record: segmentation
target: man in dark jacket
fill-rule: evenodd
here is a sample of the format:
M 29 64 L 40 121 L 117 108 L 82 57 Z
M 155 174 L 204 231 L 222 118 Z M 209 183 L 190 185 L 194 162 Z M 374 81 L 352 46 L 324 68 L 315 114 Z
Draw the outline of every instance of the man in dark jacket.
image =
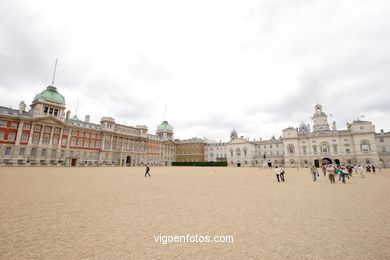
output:
M 151 177 L 150 172 L 149 174 L 150 170 L 150 169 L 148 165 L 146 167 L 145 178 L 148 174 L 150 178 Z

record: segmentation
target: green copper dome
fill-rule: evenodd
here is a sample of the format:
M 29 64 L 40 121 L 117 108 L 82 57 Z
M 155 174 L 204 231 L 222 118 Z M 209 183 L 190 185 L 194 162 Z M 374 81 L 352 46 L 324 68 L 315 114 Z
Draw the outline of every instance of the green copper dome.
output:
M 59 103 L 65 104 L 65 100 L 63 96 L 58 92 L 56 87 L 52 86 L 48 86 L 46 89 L 39 94 L 38 94 L 34 97 L 33 102 L 37 101 L 39 99 L 43 99 Z
M 161 124 L 157 127 L 157 131 L 168 131 L 173 132 L 173 127 L 170 125 L 169 125 L 167 121 L 163 121 L 162 124 Z
M 76 116 L 78 115 L 74 115 L 70 120 L 79 121 L 81 120 Z

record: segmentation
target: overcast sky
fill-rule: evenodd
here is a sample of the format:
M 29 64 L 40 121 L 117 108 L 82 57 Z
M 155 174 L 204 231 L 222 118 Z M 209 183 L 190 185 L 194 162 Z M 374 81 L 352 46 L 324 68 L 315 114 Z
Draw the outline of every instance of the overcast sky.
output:
M 92 122 L 99 123 L 101 116 L 113 116 L 118 123 L 131 125 L 144 124 L 152 134 L 165 117 L 165 105 L 168 109 L 166 118 L 174 128 L 176 138 L 206 137 L 216 140 L 228 140 L 231 129 L 235 128 L 239 134 L 251 138 L 279 136 L 284 128 L 299 125 L 302 121 L 309 124 L 317 100 L 322 104 L 325 112 L 333 115 L 328 121 L 336 121 L 339 128 L 346 128 L 346 123 L 362 115 L 376 125 L 376 130 L 390 131 L 390 1 L 333 1 L 274 0 L 264 1 L 182 1 L 79 1 L 40 1 L 0 0 L 0 105 L 17 107 L 21 99 L 30 104 L 34 96 L 50 84 L 55 59 L 59 58 L 55 85 L 66 100 L 66 106 L 74 115 L 79 98 L 77 116 L 81 118 L 90 113 Z

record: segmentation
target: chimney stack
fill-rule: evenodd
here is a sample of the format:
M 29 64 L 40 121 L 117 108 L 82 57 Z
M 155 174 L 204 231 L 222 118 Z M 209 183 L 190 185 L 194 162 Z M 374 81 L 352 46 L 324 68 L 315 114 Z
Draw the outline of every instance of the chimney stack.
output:
M 71 111 L 69 109 L 66 113 L 66 119 L 69 120 L 70 119 L 70 115 Z
M 21 113 L 24 112 L 26 108 L 26 105 L 24 101 L 21 101 L 19 105 L 19 114 L 23 114 Z
M 90 115 L 86 115 L 85 118 L 85 122 L 90 123 Z

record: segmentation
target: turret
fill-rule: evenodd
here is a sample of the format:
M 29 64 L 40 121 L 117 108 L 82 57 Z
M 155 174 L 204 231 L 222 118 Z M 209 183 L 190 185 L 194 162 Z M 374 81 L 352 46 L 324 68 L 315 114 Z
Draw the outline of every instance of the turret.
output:
M 48 86 L 45 90 L 35 96 L 32 102 L 31 107 L 31 112 L 33 117 L 46 117 L 48 116 L 55 117 L 61 120 L 65 120 L 65 100 L 63 96 L 59 93 L 56 87 L 52 86 Z
M 330 131 L 329 125 L 327 120 L 327 116 L 322 110 L 322 106 L 319 104 L 318 103 L 315 107 L 315 111 L 312 118 L 313 122 L 313 132 L 323 132 Z
M 235 129 L 234 129 L 231 131 L 230 138 L 231 141 L 237 139 L 238 137 L 238 135 Z
M 21 101 L 19 105 L 19 114 L 21 114 L 25 111 L 26 107 L 26 105 L 24 101 Z
M 156 133 L 158 136 L 164 140 L 173 140 L 173 127 L 170 125 L 169 125 L 168 121 L 163 121 L 157 128 Z

